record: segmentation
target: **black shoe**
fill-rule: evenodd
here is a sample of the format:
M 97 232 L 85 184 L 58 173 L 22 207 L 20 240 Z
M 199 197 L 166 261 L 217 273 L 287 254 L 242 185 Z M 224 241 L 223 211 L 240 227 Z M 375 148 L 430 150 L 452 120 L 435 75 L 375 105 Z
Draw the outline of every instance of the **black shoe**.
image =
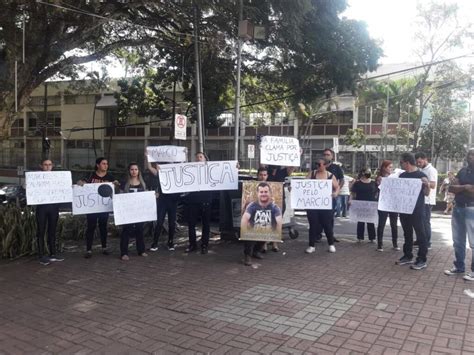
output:
M 204 246 L 201 248 L 201 254 L 206 255 L 204 254 L 208 254 L 208 248 Z
M 102 249 L 102 254 L 108 256 L 106 255 L 110 255 L 110 252 L 105 248 Z
M 405 256 L 403 256 L 397 261 L 396 262 L 397 266 L 398 265 L 413 264 L 413 260 Z
M 46 266 L 50 264 L 50 259 L 48 257 L 44 256 L 40 258 L 39 261 L 40 264 Z
M 197 250 L 197 246 L 195 245 L 190 245 L 192 246 L 188 246 L 185 251 L 186 253 L 190 253 L 198 251 Z
M 253 258 L 262 260 L 263 258 L 263 256 L 258 252 L 254 252 L 252 255 Z
M 339 240 L 335 238 L 334 237 L 334 242 L 338 243 L 341 241 Z
M 64 261 L 64 258 L 58 255 L 51 255 L 49 258 L 50 261 L 53 262 L 59 262 Z

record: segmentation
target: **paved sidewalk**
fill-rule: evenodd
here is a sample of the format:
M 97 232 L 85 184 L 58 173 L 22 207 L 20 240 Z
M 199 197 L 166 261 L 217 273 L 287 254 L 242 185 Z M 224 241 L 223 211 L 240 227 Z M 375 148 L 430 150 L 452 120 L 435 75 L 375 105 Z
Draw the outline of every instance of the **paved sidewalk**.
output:
M 326 353 L 351 354 L 449 354 L 474 353 L 474 311 L 472 299 L 463 294 L 463 290 L 474 286 L 463 281 L 461 277 L 446 277 L 442 270 L 451 267 L 452 250 L 449 244 L 449 220 L 440 219 L 434 223 L 434 248 L 430 250 L 428 268 L 418 272 L 394 263 L 402 254 L 389 249 L 381 253 L 375 251 L 376 245 L 367 243 L 358 244 L 348 231 L 356 229 L 349 221 L 336 221 L 336 231 L 341 240 L 335 254 L 328 254 L 326 242 L 318 244 L 316 253 L 310 255 L 303 253 L 308 241 L 305 226 L 299 226 L 300 236 L 297 240 L 286 240 L 279 253 L 269 252 L 256 268 L 242 265 L 242 246 L 236 243 L 214 242 L 208 255 L 185 255 L 182 247 L 173 253 L 162 249 L 145 259 L 132 254 L 129 262 L 120 262 L 118 255 L 104 256 L 97 253 L 88 261 L 78 252 L 65 253 L 66 261 L 43 267 L 34 258 L 0 264 L 0 354 L 45 353 L 89 353 L 132 354 L 147 353 L 279 354 Z M 387 227 L 386 246 L 390 245 Z

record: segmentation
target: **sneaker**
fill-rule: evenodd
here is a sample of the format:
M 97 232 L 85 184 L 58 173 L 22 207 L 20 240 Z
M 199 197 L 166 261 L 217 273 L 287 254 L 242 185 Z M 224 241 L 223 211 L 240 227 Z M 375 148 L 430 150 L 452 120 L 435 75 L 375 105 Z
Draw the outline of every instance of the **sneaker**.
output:
M 102 254 L 108 256 L 106 255 L 110 255 L 110 253 L 107 248 L 102 248 Z
M 175 251 L 175 247 L 173 246 L 169 246 L 168 249 L 170 251 Z
M 474 272 L 470 272 L 472 273 L 467 273 L 467 274 L 463 276 L 463 279 L 467 281 L 474 281 Z
M 155 252 L 158 251 L 158 246 L 151 246 L 151 248 L 149 249 L 151 252 Z
M 49 258 L 49 260 L 52 262 L 59 262 L 64 261 L 64 258 L 60 256 L 52 255 Z
M 129 261 L 129 256 L 127 255 L 123 255 L 121 258 L 122 261 Z
M 204 254 L 208 254 L 208 248 L 204 246 L 202 247 L 201 248 L 201 254 L 206 255 Z
M 392 249 L 396 251 L 400 251 L 401 249 L 401 248 L 397 246 L 393 246 L 393 248 Z
M 188 246 L 185 251 L 187 253 L 189 253 L 197 251 L 197 246 L 193 245 L 194 246 Z
M 336 249 L 334 245 L 330 245 L 328 251 L 331 253 L 335 253 L 336 251 Z
M 419 261 L 415 262 L 412 266 L 411 264 L 410 269 L 416 270 L 420 270 L 426 268 L 427 266 L 426 262 L 422 261 Z
M 144 257 L 148 257 L 148 254 L 144 252 L 144 253 L 139 254 L 139 256 Z
M 412 264 L 413 264 L 413 260 L 412 259 L 405 256 L 402 256 L 400 259 L 395 262 L 395 264 L 399 265 Z
M 279 248 L 277 246 L 273 246 L 275 247 L 272 247 L 272 251 L 275 252 L 279 252 Z
M 375 241 L 376 240 L 373 239 L 369 240 L 369 243 L 375 243 Z
M 44 256 L 40 258 L 39 261 L 40 264 L 46 266 L 50 264 L 50 259 L 48 257 Z
M 249 266 L 253 265 L 252 264 L 250 255 L 245 255 L 244 264 L 244 265 Z
M 383 252 L 383 248 L 377 248 L 378 253 L 379 252 Z
M 252 255 L 253 258 L 261 260 L 263 259 L 263 256 L 258 252 L 254 252 Z
M 92 251 L 88 250 L 84 255 L 84 258 L 88 259 L 92 257 Z
M 464 274 L 465 271 L 458 270 L 456 267 L 452 267 L 451 269 L 447 270 L 444 271 L 444 274 L 448 276 L 463 274 Z
M 316 252 L 314 251 L 316 251 L 315 247 L 310 246 L 304 251 L 309 254 Z
M 362 243 L 363 239 L 357 239 L 358 244 L 359 243 Z

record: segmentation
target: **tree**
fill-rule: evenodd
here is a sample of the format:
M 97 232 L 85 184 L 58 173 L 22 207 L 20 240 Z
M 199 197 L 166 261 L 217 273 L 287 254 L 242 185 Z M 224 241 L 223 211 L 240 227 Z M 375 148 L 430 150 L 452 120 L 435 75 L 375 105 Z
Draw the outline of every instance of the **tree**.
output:
M 459 7 L 455 4 L 448 4 L 431 2 L 425 5 L 418 4 L 418 30 L 415 35 L 415 39 L 419 44 L 416 54 L 424 65 L 426 64 L 417 78 L 416 91 L 416 96 L 418 108 L 414 122 L 414 149 L 417 148 L 423 114 L 432 96 L 426 92 L 430 85 L 430 76 L 434 67 L 434 63 L 452 55 L 455 50 L 463 48 L 463 44 L 474 37 L 471 24 L 465 25 L 460 24 L 457 14 Z
M 195 5 L 199 10 L 199 43 L 201 47 L 204 101 L 204 114 L 209 125 L 218 124 L 215 117 L 230 104 L 229 88 L 235 85 L 235 60 L 232 48 L 236 41 L 239 1 L 208 0 L 105 2 L 90 1 L 77 3 L 70 0 L 49 3 L 26 0 L 21 2 L 8 2 L 0 15 L 0 72 L 5 75 L 0 75 L 0 129 L 6 132 L 14 114 L 14 91 L 15 61 L 18 65 L 18 96 L 20 109 L 25 106 L 32 91 L 46 80 L 54 76 L 77 77 L 79 65 L 111 55 L 127 58 L 126 63 L 142 70 L 152 67 L 162 73 L 169 82 L 181 81 L 185 99 L 191 103 L 190 112 L 194 106 L 193 20 L 192 16 Z M 310 101 L 333 92 L 352 88 L 355 80 L 366 71 L 375 69 L 381 50 L 369 36 L 365 26 L 360 22 L 339 17 L 346 6 L 346 0 L 302 0 L 295 2 L 272 0 L 244 1 L 244 14 L 251 22 L 267 27 L 267 37 L 265 41 L 248 43 L 251 50 L 245 51 L 243 71 L 279 87 L 284 86 L 294 94 L 293 102 Z M 23 20 L 26 28 L 26 61 L 21 61 Z
M 466 73 L 459 69 L 455 64 L 448 63 L 437 67 L 435 74 L 435 80 L 430 91 L 431 99 L 428 108 L 431 114 L 431 120 L 427 126 L 422 131 L 420 142 L 420 148 L 427 152 L 431 152 L 431 157 L 435 166 L 437 162 L 438 158 L 461 160 L 465 157 L 465 148 L 469 139 L 468 100 L 470 100 L 470 93 L 472 88 L 471 77 L 472 73 Z

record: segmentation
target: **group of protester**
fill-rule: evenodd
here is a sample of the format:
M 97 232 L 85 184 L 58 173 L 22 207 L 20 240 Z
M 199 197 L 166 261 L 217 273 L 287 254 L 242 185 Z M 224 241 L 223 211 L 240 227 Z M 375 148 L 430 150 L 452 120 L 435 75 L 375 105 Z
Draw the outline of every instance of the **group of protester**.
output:
M 339 241 L 334 237 L 334 217 L 347 216 L 347 211 L 353 200 L 377 201 L 379 194 L 379 187 L 383 178 L 400 178 L 421 179 L 422 185 L 413 212 L 409 214 L 378 211 L 378 227 L 371 223 L 358 222 L 356 235 L 359 242 L 363 241 L 366 224 L 369 242 L 374 243 L 377 239 L 377 251 L 383 252 L 383 236 L 387 218 L 390 222 L 393 249 L 399 250 L 397 220 L 400 219 L 404 235 L 403 255 L 396 263 L 400 265 L 411 264 L 411 269 L 420 270 L 427 266 L 427 255 L 431 245 L 431 209 L 436 203 L 436 196 L 438 173 L 423 153 L 402 153 L 400 160 L 400 169 L 394 169 L 394 164 L 388 160 L 383 160 L 374 178 L 369 168 L 362 169 L 356 179 L 345 176 L 341 167 L 334 163 L 334 152 L 330 149 L 326 149 L 322 157 L 316 160 L 315 167 L 305 178 L 312 179 L 330 180 L 332 187 L 333 210 L 306 210 L 309 224 L 309 245 L 306 249 L 306 253 L 314 253 L 324 231 L 328 242 L 328 251 L 332 253 L 336 252 L 335 243 Z M 448 275 L 464 274 L 465 270 L 466 235 L 472 249 L 474 241 L 474 150 L 470 150 L 467 155 L 467 167 L 460 170 L 456 177 L 451 173 L 440 188 L 453 204 L 452 228 L 455 256 L 454 268 L 444 271 Z M 148 189 L 155 190 L 157 199 L 157 215 L 156 226 L 150 251 L 154 252 L 158 250 L 158 243 L 166 214 L 168 218 L 168 250 L 173 251 L 175 247 L 174 241 L 177 207 L 179 194 L 163 194 L 159 181 L 159 164 L 147 163 L 148 169 L 155 177 L 152 186 L 147 186 L 137 163 L 129 164 L 126 179 L 120 184 L 108 171 L 108 161 L 104 158 L 97 158 L 95 171 L 79 181 L 78 184 L 112 182 L 117 193 L 130 193 L 144 191 Z M 198 191 L 189 193 L 184 197 L 189 235 L 189 242 L 186 252 L 190 253 L 198 250 L 196 231 L 196 224 L 200 218 L 202 222 L 201 254 L 208 254 L 210 230 L 211 206 L 211 191 Z M 59 210 L 58 204 L 37 205 L 36 212 L 38 228 L 37 232 L 38 252 L 41 264 L 46 265 L 51 262 L 65 260 L 56 254 L 55 245 L 55 233 Z M 108 256 L 107 239 L 107 228 L 109 212 L 88 214 L 86 234 L 86 258 L 91 258 L 94 234 L 98 224 L 103 254 Z M 147 256 L 143 233 L 143 223 L 134 223 L 123 226 L 121 235 L 120 250 L 122 260 L 129 260 L 128 244 L 131 237 L 136 239 L 137 254 L 143 257 Z M 257 180 L 264 196 L 267 181 L 283 182 L 295 169 L 286 167 L 271 169 L 262 166 L 258 171 Z M 261 253 L 267 250 L 267 243 L 244 241 L 244 265 L 252 265 L 252 258 L 261 259 Z M 258 206 L 250 202 L 243 212 L 243 217 L 251 224 Z M 50 159 L 44 159 L 41 164 L 42 171 L 52 171 L 53 165 Z M 275 220 L 281 224 L 281 217 L 287 207 L 283 203 L 283 209 L 275 212 Z M 47 227 L 48 242 L 49 256 L 45 255 L 44 244 L 44 236 Z M 204 162 L 208 160 L 204 153 L 198 152 L 195 157 L 197 162 Z M 464 279 L 474 281 L 474 258 L 471 267 L 473 273 L 464 275 Z M 276 242 L 269 245 L 274 252 L 279 250 Z M 414 261 L 413 246 L 418 246 L 417 256 Z M 412 240 L 415 232 L 417 241 Z M 452 207 L 447 206 L 446 213 Z

